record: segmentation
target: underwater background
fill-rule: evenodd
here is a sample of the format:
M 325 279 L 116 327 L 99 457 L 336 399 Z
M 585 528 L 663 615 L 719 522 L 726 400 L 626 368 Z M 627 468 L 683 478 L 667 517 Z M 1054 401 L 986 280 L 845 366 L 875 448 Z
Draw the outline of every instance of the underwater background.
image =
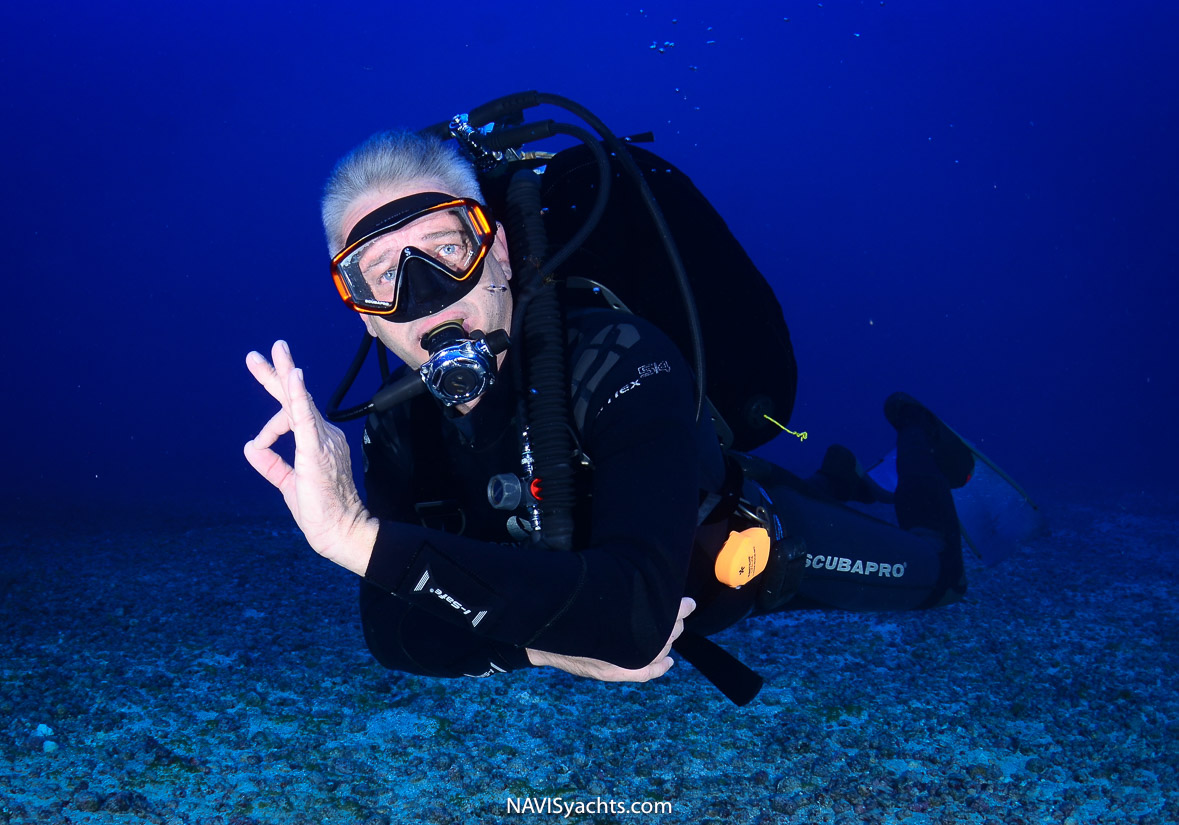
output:
M 1179 390 L 1175 364 L 1179 228 L 1179 7 L 1172 3 L 713 2 L 483 3 L 90 3 L 49 0 L 0 8 L 0 100 L 8 286 L 0 306 L 5 388 L 0 560 L 0 822 L 560 821 L 562 816 L 509 814 L 505 799 L 531 796 L 674 800 L 667 822 L 1171 822 L 1179 818 L 1174 616 Z M 315 397 L 326 400 L 353 355 L 362 327 L 331 286 L 317 198 L 334 160 L 376 130 L 430 125 L 501 95 L 529 88 L 563 95 L 586 105 L 620 135 L 654 131 L 652 149 L 688 173 L 719 210 L 779 294 L 799 361 L 799 392 L 791 426 L 810 438 L 780 437 L 760 452 L 807 475 L 836 440 L 870 463 L 892 445 L 881 402 L 898 388 L 917 396 L 1016 477 L 1044 509 L 1051 529 L 996 569 L 973 567 L 969 601 L 935 614 L 791 616 L 728 630 L 725 644 L 768 678 L 761 698 L 738 712 L 684 664 L 647 688 L 604 686 L 537 672 L 461 684 L 387 674 L 368 658 L 357 626 L 353 581 L 306 548 L 276 493 L 246 465 L 240 450 L 275 410 L 244 367 L 245 353 L 287 339 Z

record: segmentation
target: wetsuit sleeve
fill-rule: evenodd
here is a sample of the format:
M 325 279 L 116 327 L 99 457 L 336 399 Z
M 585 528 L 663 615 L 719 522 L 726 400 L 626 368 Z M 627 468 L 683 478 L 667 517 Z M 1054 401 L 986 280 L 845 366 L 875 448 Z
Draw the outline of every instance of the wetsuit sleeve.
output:
M 368 648 L 382 665 L 392 670 L 436 677 L 487 676 L 532 666 L 523 649 L 500 644 L 445 621 L 363 578 L 360 584 L 360 610 L 362 627 Z M 408 483 L 412 462 L 408 441 L 382 429 L 400 423 L 403 432 L 408 431 L 407 421 L 394 415 L 387 421 L 377 418 L 370 419 L 364 434 L 364 479 L 369 510 L 384 523 L 418 521 L 413 502 L 418 498 Z
M 365 579 L 374 586 L 485 641 L 496 652 L 529 648 L 604 660 L 628 669 L 649 665 L 669 637 L 683 593 L 694 532 L 699 485 L 692 375 L 673 344 L 654 328 L 634 318 L 600 328 L 574 358 L 574 402 L 582 427 L 582 446 L 593 462 L 592 517 L 588 546 L 579 552 L 552 552 L 530 546 L 493 544 L 383 519 Z

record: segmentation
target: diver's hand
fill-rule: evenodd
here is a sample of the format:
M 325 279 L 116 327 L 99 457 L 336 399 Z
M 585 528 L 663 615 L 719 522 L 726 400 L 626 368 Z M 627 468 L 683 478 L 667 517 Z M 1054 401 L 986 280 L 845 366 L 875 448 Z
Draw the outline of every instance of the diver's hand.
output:
M 651 663 L 642 668 L 633 670 L 625 669 L 605 661 L 582 657 L 561 655 L 532 649 L 526 649 L 530 661 L 533 665 L 553 667 L 577 676 L 612 682 L 644 682 L 663 676 L 675 662 L 669 655 L 673 643 L 684 631 L 684 620 L 697 606 L 691 598 L 683 598 L 672 633 L 664 647 Z
M 323 418 L 305 387 L 302 370 L 295 368 L 289 348 L 284 341 L 277 341 L 272 348 L 273 367 L 260 353 L 252 352 L 246 356 L 247 367 L 260 384 L 280 403 L 281 409 L 244 448 L 245 458 L 265 479 L 279 489 L 298 526 L 313 549 L 322 556 L 360 575 L 365 574 L 376 538 L 379 523 L 364 507 L 352 478 L 349 449 L 343 432 Z M 293 433 L 296 447 L 293 468 L 271 448 L 287 432 Z

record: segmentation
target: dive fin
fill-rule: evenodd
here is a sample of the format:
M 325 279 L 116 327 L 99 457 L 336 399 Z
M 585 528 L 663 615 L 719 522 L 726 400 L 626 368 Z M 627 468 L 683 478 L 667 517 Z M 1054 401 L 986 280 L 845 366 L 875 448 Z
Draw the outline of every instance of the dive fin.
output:
M 987 567 L 995 566 L 1008 557 L 1018 545 L 1043 531 L 1047 524 L 1038 506 L 1020 485 L 988 457 L 967 440 L 952 430 L 969 448 L 976 458 L 975 471 L 964 487 L 952 490 L 964 542 Z M 895 490 L 897 481 L 896 468 L 896 450 L 892 449 L 878 464 L 868 470 L 868 475 L 878 484 L 888 490 Z

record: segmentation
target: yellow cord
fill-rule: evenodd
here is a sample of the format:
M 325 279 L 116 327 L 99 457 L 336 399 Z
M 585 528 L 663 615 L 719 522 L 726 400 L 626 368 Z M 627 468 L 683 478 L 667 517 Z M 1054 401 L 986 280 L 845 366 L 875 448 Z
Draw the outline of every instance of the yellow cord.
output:
M 789 429 L 771 417 L 763 414 L 763 417 L 786 432 L 797 437 L 802 441 L 806 440 L 808 436 L 808 432 L 796 432 Z

